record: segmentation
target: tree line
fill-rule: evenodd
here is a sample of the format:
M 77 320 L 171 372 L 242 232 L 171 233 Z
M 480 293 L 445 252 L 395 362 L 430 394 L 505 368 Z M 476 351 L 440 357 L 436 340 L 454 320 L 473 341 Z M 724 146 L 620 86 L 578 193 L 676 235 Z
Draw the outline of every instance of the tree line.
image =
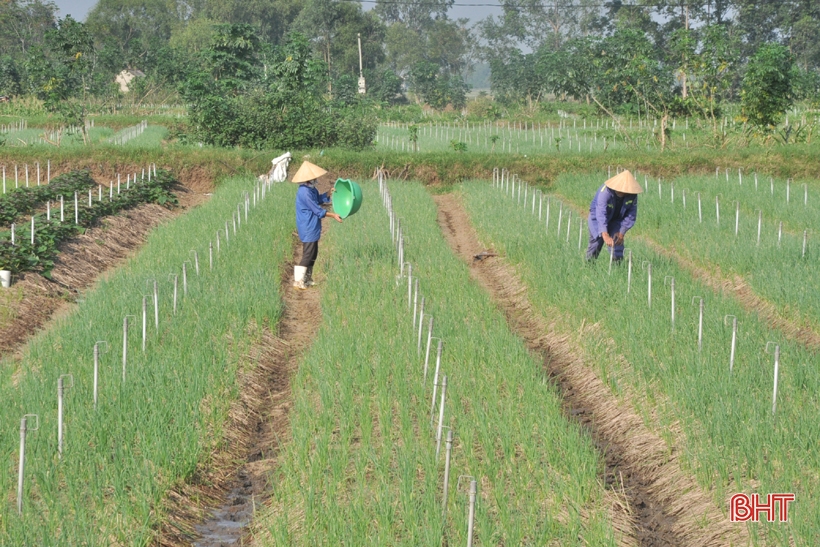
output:
M 360 122 L 374 106 L 406 101 L 406 92 L 434 108 L 463 107 L 468 89 L 464 77 L 477 61 L 490 64 L 493 96 L 500 102 L 539 104 L 546 98 L 582 100 L 600 112 L 656 116 L 698 115 L 717 120 L 725 103 L 745 101 L 745 118 L 766 128 L 777 122 L 777 114 L 794 99 L 817 100 L 820 80 L 820 3 L 801 0 L 706 0 L 695 3 L 685 0 L 499 0 L 503 13 L 472 24 L 448 16 L 456 0 L 377 0 L 371 11 L 352 0 L 99 0 L 84 22 L 59 17 L 56 6 L 48 0 L 6 0 L 0 3 L 0 95 L 34 94 L 68 118 L 82 117 L 82 106 L 91 98 L 116 102 L 120 98 L 113 77 L 124 68 L 139 69 L 148 76 L 135 82 L 132 96 L 179 96 L 194 107 L 192 116 L 200 126 L 224 127 L 226 121 L 257 119 L 265 109 L 278 108 L 284 117 L 302 111 L 333 118 L 355 111 Z M 357 93 L 359 70 L 358 36 L 361 40 L 363 70 L 368 92 L 363 98 Z M 245 145 L 237 129 L 210 141 Z M 258 134 L 273 128 L 259 127 Z

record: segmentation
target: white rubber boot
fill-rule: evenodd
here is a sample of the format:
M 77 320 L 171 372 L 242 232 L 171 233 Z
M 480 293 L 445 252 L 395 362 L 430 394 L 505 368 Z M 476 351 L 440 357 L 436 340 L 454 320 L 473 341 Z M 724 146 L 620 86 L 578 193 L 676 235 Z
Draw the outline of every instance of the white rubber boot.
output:
M 307 270 L 307 267 L 301 266 L 294 266 L 294 288 L 302 290 L 306 290 L 308 288 L 305 282 L 305 278 Z

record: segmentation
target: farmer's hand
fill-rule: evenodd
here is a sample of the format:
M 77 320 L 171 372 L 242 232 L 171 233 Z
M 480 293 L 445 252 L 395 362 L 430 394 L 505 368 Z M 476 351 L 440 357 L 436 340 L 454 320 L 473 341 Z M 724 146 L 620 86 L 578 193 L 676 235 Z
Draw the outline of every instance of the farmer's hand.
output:
M 332 196 L 332 195 L 335 191 L 335 186 L 333 187 L 331 187 L 328 193 L 328 196 Z
M 618 232 L 613 239 L 614 239 L 614 243 L 615 245 L 619 245 L 623 244 L 625 236 L 623 233 Z
M 602 236 L 606 245 L 610 247 L 614 246 L 614 243 L 613 238 L 606 232 L 602 232 Z
M 335 213 L 329 212 L 328 212 L 326 216 L 327 216 L 334 219 L 341 224 L 342 220 L 341 216 Z

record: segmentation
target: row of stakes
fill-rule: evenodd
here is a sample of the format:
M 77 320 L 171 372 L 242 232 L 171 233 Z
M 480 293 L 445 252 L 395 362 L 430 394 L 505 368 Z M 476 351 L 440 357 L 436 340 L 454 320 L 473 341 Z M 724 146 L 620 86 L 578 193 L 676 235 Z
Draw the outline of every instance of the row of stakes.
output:
M 734 235 L 739 236 L 740 206 L 742 202 L 733 199 L 735 206 L 735 214 Z M 762 230 L 762 210 L 757 209 L 758 216 L 756 245 L 760 246 Z M 698 216 L 699 224 L 703 223 L 702 203 L 701 192 L 696 192 L 698 207 Z M 808 240 L 808 229 L 803 229 L 802 258 L 806 256 Z M 716 223 L 720 227 L 720 193 L 715 198 Z M 777 245 L 781 245 L 783 233 L 783 222 L 779 220 L 777 232 Z M 804 208 L 808 206 L 808 184 L 802 183 Z M 791 185 L 791 179 L 787 179 L 785 197 L 786 203 L 790 203 Z M 675 204 L 675 190 L 674 183 L 670 183 L 669 195 L 671 203 Z M 686 196 L 687 198 L 686 188 L 681 191 L 682 205 L 685 210 L 687 206 Z M 663 199 L 662 179 L 658 178 L 658 198 Z M 743 174 L 742 169 L 738 169 L 738 179 L 739 185 L 743 185 Z M 773 178 L 769 177 L 770 193 L 774 197 L 774 183 Z M 759 188 L 758 175 L 755 171 L 753 175 L 756 192 Z M 644 188 L 649 190 L 648 177 L 644 174 Z M 729 182 L 729 168 L 725 169 L 726 177 L 726 182 Z M 719 178 L 720 168 L 716 168 L 716 179 Z
M 14 181 L 14 190 L 22 186 L 28 188 L 35 182 L 34 186 L 40 186 L 44 183 L 48 184 L 51 180 L 51 167 L 50 160 L 46 160 L 45 173 L 42 171 L 40 162 L 35 162 L 31 172 L 28 163 L 21 166 L 17 164 L 13 164 Z M 3 164 L 0 168 L 2 183 L 2 190 L 4 195 L 10 189 L 11 173 L 11 169 L 7 174 L 7 166 Z M 147 174 L 149 182 L 152 171 L 156 177 L 156 164 L 151 164 L 148 169 Z M 137 173 L 133 173 L 133 180 L 130 174 L 127 177 L 127 185 L 132 179 L 135 184 L 137 180 Z M 146 168 L 142 169 L 141 179 L 145 179 L 146 175 Z M 121 180 L 118 173 L 118 192 Z
M 132 139 L 137 137 L 143 133 L 148 126 L 147 120 L 143 120 L 136 125 L 125 128 L 116 135 L 108 139 L 109 143 L 122 145 Z
M 398 285 L 405 277 L 407 281 L 407 300 L 408 310 L 412 309 L 413 317 L 413 329 L 417 345 L 417 356 L 421 359 L 424 328 L 424 320 L 427 319 L 426 349 L 424 353 L 423 386 L 426 386 L 429 369 L 431 347 L 433 340 L 437 342 L 436 362 L 432 380 L 432 393 L 430 411 L 430 427 L 434 428 L 436 413 L 436 403 L 438 399 L 438 421 L 436 427 L 436 462 L 441 452 L 443 430 L 447 429 L 445 444 L 445 459 L 442 501 L 442 519 L 446 522 L 449 487 L 451 456 L 453 441 L 453 428 L 444 425 L 446 394 L 449 377 L 441 372 L 441 359 L 443 347 L 443 339 L 433 336 L 434 317 L 425 311 L 426 297 L 420 296 L 419 277 L 413 275 L 412 263 L 405 261 L 405 238 L 400 219 L 396 216 L 383 171 L 379 168 L 378 173 L 379 189 L 383 204 L 388 214 L 392 242 L 396 247 L 399 275 L 395 278 Z M 456 491 L 459 492 L 462 480 L 469 481 L 468 495 L 469 499 L 467 526 L 467 546 L 472 547 L 475 516 L 475 506 L 477 495 L 477 481 L 473 476 L 463 475 L 458 478 Z
M 271 183 L 261 183 L 257 182 L 252 195 L 246 192 L 242 203 L 237 204 L 237 210 L 232 213 L 232 220 L 225 222 L 225 227 L 216 230 L 216 249 L 219 254 L 221 247 L 220 233 L 224 236 L 226 245 L 230 239 L 230 226 L 233 225 L 233 235 L 236 236 L 242 222 L 242 210 L 244 205 L 244 220 L 247 224 L 249 209 L 265 198 Z M 25 465 L 26 461 L 25 452 L 27 432 L 39 430 L 39 414 L 26 414 L 21 419 L 17 495 L 17 511 L 20 516 L 23 512 Z M 58 398 L 57 434 L 58 440 L 58 457 L 62 459 L 64 443 L 64 391 L 74 386 L 74 377 L 70 373 L 59 376 L 57 384 Z M 153 285 L 153 293 L 142 297 L 142 333 L 141 350 L 145 353 L 148 334 L 148 298 L 153 299 L 155 329 L 159 333 L 159 293 L 156 279 L 149 279 L 145 282 Z M 97 341 L 93 347 L 93 409 L 97 411 L 100 362 L 100 354 L 109 351 L 108 341 Z M 136 315 L 125 315 L 123 319 L 122 360 L 122 382 L 126 382 L 126 374 L 128 359 L 128 335 L 131 318 L 136 319 Z M 172 273 L 168 276 L 173 279 L 173 315 L 176 316 L 178 305 L 178 274 Z M 184 260 L 182 265 L 183 298 L 188 295 L 188 267 L 192 260 Z M 197 278 L 200 274 L 198 251 L 194 249 L 189 252 L 193 255 L 193 265 Z M 214 265 L 213 240 L 208 242 L 209 256 L 209 269 L 213 271 Z M 30 418 L 34 420 L 33 428 L 29 423 Z
M 526 183 L 505 168 L 493 168 L 492 186 L 514 197 L 517 191 L 520 196 L 522 186 L 525 186 L 524 194 L 526 197 Z M 769 348 L 774 345 L 774 370 L 772 408 L 772 416 L 776 411 L 779 367 L 780 363 L 780 346 L 774 342 L 767 342 L 764 349 L 764 353 L 769 353 Z M 734 367 L 736 354 L 738 325 L 737 317 L 733 315 L 727 315 L 723 318 L 726 326 L 731 318 L 732 324 L 732 333 L 730 346 L 729 371 L 731 376 Z M 670 286 L 670 306 L 671 330 L 675 330 L 676 311 L 675 280 L 674 276 L 664 276 L 664 286 Z M 694 296 L 692 300 L 693 305 L 697 302 L 699 309 L 697 346 L 700 353 L 703 347 L 703 332 L 704 300 L 703 296 Z M 648 308 L 652 308 L 652 263 L 647 260 L 641 260 L 641 268 L 647 272 L 647 300 Z M 623 249 L 627 255 L 627 294 L 631 293 L 633 265 L 633 253 L 631 249 Z M 533 204 L 531 214 L 535 215 L 535 200 L 538 199 L 538 220 L 542 220 L 543 193 L 536 189 L 533 193 Z M 569 209 L 566 231 L 566 241 L 568 242 L 572 219 L 572 211 Z M 581 249 L 581 244 L 585 219 L 581 216 L 578 248 Z M 564 208 L 560 206 L 558 220 L 558 238 L 560 238 L 562 222 L 561 217 Z M 549 197 L 547 201 L 545 227 L 549 235 Z M 612 273 L 614 250 L 610 249 L 608 276 Z M 523 203 L 527 205 L 526 198 Z
M 145 180 L 146 176 L 146 170 L 142 169 L 142 178 L 138 179 L 136 173 L 133 174 L 133 180 L 131 173 L 127 174 L 125 189 L 129 190 L 132 184 L 137 184 L 138 180 Z M 74 223 L 79 225 L 79 193 L 74 191 Z M 35 245 L 35 217 L 33 214 L 30 220 L 30 244 Z M 59 196 L 60 210 L 60 222 L 65 222 L 65 200 L 63 195 Z M 10 227 L 10 239 L 11 245 L 16 245 L 16 226 L 13 222 Z M 147 174 L 147 179 L 150 183 L 152 175 L 156 178 L 156 164 L 152 164 L 148 167 Z M 51 201 L 46 202 L 46 209 L 47 221 L 50 221 L 52 213 Z M 108 187 L 108 196 L 110 202 L 114 197 L 114 185 L 112 180 Z M 121 194 L 121 175 L 117 174 L 116 195 Z M 102 201 L 104 193 L 102 185 L 98 185 L 97 202 Z M 89 189 L 87 203 L 90 208 L 93 202 L 93 190 Z M 39 184 L 39 163 L 38 165 L 38 186 Z M 3 176 L 5 174 L 4 167 L 3 169 Z

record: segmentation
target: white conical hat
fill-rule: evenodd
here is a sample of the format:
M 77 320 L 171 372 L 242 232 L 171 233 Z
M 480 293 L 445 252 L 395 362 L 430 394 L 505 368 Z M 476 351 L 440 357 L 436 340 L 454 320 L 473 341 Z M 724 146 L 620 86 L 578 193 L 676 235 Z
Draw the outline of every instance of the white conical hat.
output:
M 625 170 L 605 182 L 605 186 L 613 190 L 629 194 L 638 194 L 644 191 L 629 170 Z
M 292 179 L 292 183 L 301 183 L 310 181 L 318 178 L 327 173 L 327 171 L 316 165 L 308 161 L 304 161 Z

